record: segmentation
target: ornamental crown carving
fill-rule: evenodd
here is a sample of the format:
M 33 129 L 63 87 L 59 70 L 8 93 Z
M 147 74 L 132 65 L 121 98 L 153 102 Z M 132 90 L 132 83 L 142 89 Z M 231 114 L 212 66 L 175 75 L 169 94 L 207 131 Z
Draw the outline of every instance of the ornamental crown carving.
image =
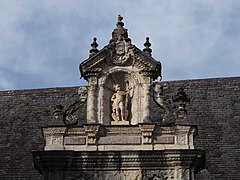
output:
M 99 76 L 103 71 L 109 67 L 119 66 L 126 67 L 126 66 L 130 67 L 130 66 L 134 67 L 140 71 L 144 74 L 151 75 L 153 79 L 157 79 L 161 74 L 161 63 L 152 58 L 149 54 L 152 50 L 150 48 L 149 38 L 146 39 L 148 43 L 144 43 L 145 49 L 141 50 L 131 43 L 131 39 L 128 36 L 127 29 L 124 28 L 124 24 L 122 21 L 123 19 L 119 14 L 118 19 L 116 26 L 112 33 L 112 39 L 108 42 L 110 43 L 100 50 L 97 49 L 98 45 L 95 37 L 91 45 L 92 49 L 90 50 L 90 54 L 89 58 L 82 62 L 79 67 L 81 76 L 88 81 L 89 76 Z M 146 71 L 145 73 L 144 68 Z M 98 71 L 95 70 L 98 69 Z

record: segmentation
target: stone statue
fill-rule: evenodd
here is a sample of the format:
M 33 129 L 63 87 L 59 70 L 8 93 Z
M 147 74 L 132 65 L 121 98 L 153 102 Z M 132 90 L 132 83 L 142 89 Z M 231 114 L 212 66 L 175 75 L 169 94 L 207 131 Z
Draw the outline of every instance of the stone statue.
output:
M 170 103 L 166 101 L 166 99 L 163 95 L 163 86 L 162 86 L 159 84 L 155 84 L 154 89 L 154 94 L 153 99 L 160 108 L 165 111 L 165 113 L 163 119 L 163 123 L 174 123 L 175 119 L 175 115 Z
M 118 84 L 116 84 L 115 87 L 116 92 L 112 95 L 111 100 L 112 102 L 113 100 L 112 107 L 112 117 L 114 121 L 127 121 L 128 117 L 128 109 L 127 111 L 128 104 L 129 92 L 121 89 L 120 85 Z

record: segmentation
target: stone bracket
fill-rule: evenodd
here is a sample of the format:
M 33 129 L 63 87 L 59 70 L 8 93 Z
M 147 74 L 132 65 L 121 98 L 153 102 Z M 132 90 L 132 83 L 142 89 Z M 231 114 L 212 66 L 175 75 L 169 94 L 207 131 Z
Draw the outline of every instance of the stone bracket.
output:
M 143 124 L 139 124 L 140 128 L 141 128 L 142 136 L 142 143 L 145 144 L 152 144 L 152 137 L 155 126 L 155 124 L 141 123 Z
M 45 145 L 45 150 L 51 150 L 54 146 L 54 149 L 59 150 L 63 150 L 64 148 L 64 137 L 66 133 L 67 127 L 44 127 L 46 128 L 42 128 L 42 132 L 43 136 L 45 139 L 46 147 Z
M 87 144 L 90 145 L 95 145 L 97 142 L 97 135 L 99 131 L 101 125 L 99 124 L 86 124 L 88 125 L 84 125 L 84 129 L 87 136 Z

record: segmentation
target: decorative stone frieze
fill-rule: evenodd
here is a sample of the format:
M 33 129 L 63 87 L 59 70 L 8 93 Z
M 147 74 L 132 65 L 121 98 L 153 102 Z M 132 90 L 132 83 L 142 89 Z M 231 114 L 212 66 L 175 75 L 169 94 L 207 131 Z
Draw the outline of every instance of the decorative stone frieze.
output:
M 146 149 L 150 150 L 177 149 L 194 149 L 193 140 L 196 135 L 197 131 L 196 126 L 171 125 L 163 127 L 155 124 L 147 124 L 143 123 L 136 126 L 121 126 L 117 125 L 113 126 L 106 126 L 98 124 L 88 124 L 80 126 L 70 127 L 66 128 L 53 126 L 42 128 L 44 136 L 46 139 L 46 143 L 45 150 L 56 150 L 60 148 L 55 146 L 60 144 L 63 149 L 73 150 L 77 148 L 77 149 L 86 150 L 90 144 L 94 149 L 109 150 L 131 150 L 135 149 L 137 150 Z

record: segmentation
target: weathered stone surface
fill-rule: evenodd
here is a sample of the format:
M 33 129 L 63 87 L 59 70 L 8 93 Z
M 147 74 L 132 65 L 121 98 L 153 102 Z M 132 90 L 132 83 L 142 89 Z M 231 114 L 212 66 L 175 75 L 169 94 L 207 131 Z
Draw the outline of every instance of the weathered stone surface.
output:
M 34 152 L 34 160 L 36 167 L 43 167 L 38 170 L 41 172 L 43 168 L 48 170 L 48 175 L 52 175 L 54 177 L 62 175 L 69 178 L 75 178 L 77 177 L 85 179 L 87 178 L 96 180 L 100 178 L 104 180 L 109 179 L 124 178 L 136 180 L 135 178 L 142 180 L 143 179 L 159 178 L 161 177 L 165 179 L 174 179 L 183 180 L 192 178 L 189 169 L 194 166 L 196 172 L 203 168 L 204 155 L 203 151 L 195 150 L 166 150 L 164 151 L 38 151 Z M 64 179 L 63 177 L 58 179 Z
M 126 126 L 108 126 L 97 124 L 88 124 L 80 126 L 76 126 L 67 130 L 67 127 L 55 126 L 50 126 L 42 128 L 43 133 L 46 143 L 45 150 L 60 150 L 64 149 L 77 150 L 85 150 L 89 149 L 89 144 L 91 148 L 98 149 L 102 151 L 111 151 L 119 150 L 126 151 L 135 149 L 136 150 L 147 150 L 178 149 L 194 149 L 193 140 L 196 134 L 197 134 L 195 126 L 173 125 L 163 126 L 150 123 L 146 124 L 140 124 L 137 126 L 130 125 Z M 161 129 L 161 134 L 159 134 L 159 129 Z M 158 143 L 158 146 L 153 145 Z
M 129 144 L 134 145 L 141 144 L 141 138 L 143 137 L 129 136 L 110 136 L 108 137 L 101 137 L 98 142 L 99 145 L 107 145 L 105 144 L 112 145 L 118 144 L 127 145 Z
M 65 140 L 65 145 L 85 145 L 86 143 L 86 138 L 74 137 L 66 137 Z
M 129 121 L 111 121 L 111 125 L 130 125 Z
M 154 137 L 154 144 L 175 144 L 175 140 L 174 136 L 158 136 Z

